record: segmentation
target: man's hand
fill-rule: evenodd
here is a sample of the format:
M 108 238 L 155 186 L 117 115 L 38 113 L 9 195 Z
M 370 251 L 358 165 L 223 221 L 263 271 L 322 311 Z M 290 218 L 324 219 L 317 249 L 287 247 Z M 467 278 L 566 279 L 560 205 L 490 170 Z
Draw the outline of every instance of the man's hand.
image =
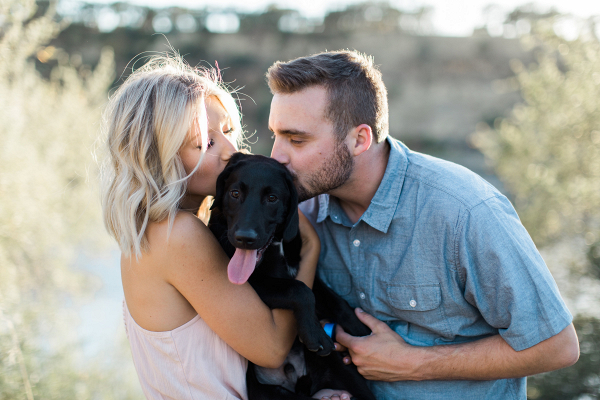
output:
M 572 365 L 577 361 L 579 354 L 578 340 L 572 324 L 559 333 L 527 349 L 516 351 L 499 335 L 492 336 L 466 343 L 425 347 L 409 345 L 384 323 L 361 310 L 356 308 L 356 314 L 360 320 L 372 330 L 372 335 L 364 337 L 355 337 L 348 334 L 338 325 L 337 342 L 346 347 L 349 352 L 353 362 L 364 377 L 371 380 L 391 381 L 410 380 L 490 380 L 522 377 L 563 368 Z M 337 351 L 346 350 L 338 346 Z
M 346 347 L 350 354 L 351 360 L 357 367 L 359 373 L 369 380 L 390 381 L 406 380 L 410 379 L 413 366 L 410 362 L 413 346 L 408 345 L 402 338 L 385 324 L 357 307 L 355 311 L 359 319 L 372 330 L 372 334 L 364 337 L 354 337 L 345 332 L 339 325 L 335 335 L 338 343 Z M 346 350 L 340 348 L 340 351 Z

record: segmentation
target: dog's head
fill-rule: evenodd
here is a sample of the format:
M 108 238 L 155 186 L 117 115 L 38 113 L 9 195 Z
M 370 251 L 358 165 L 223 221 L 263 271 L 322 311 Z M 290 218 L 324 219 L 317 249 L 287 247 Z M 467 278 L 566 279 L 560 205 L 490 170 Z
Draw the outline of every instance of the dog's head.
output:
M 231 282 L 240 284 L 246 282 L 256 266 L 260 263 L 263 251 L 274 241 L 291 241 L 298 234 L 298 199 L 291 175 L 286 168 L 275 160 L 264 156 L 235 153 L 217 180 L 217 191 L 212 208 L 218 208 L 227 222 L 229 242 L 237 249 L 227 269 Z

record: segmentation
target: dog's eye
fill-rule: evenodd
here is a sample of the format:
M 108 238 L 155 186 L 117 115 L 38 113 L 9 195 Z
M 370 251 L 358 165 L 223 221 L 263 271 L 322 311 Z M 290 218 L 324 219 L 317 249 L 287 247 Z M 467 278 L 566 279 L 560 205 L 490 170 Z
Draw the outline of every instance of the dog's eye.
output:
M 273 202 L 277 201 L 278 198 L 274 195 L 270 195 L 267 197 L 267 201 L 272 203 Z
M 239 191 L 237 190 L 234 190 L 230 191 L 231 198 L 232 197 L 237 199 L 238 197 L 239 199 Z

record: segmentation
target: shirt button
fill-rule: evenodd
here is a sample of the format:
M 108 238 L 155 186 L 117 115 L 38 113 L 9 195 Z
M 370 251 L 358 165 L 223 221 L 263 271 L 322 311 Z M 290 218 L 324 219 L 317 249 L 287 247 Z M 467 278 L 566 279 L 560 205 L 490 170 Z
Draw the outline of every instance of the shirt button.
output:
M 353 245 L 356 247 L 358 247 L 360 244 L 360 240 L 357 239 L 353 241 Z
M 410 300 L 409 305 L 414 308 L 415 306 L 416 308 L 417 303 L 414 299 L 412 300 Z
M 359 296 L 363 301 L 366 297 L 366 296 L 364 292 L 360 292 Z

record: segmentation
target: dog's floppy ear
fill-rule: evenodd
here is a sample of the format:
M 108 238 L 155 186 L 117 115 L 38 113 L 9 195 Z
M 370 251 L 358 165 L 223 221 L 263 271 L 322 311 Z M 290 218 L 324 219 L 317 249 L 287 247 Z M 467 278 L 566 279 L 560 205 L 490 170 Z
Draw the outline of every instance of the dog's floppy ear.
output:
M 211 211 L 215 209 L 222 209 L 222 201 L 225 183 L 226 180 L 231 172 L 231 170 L 226 167 L 220 175 L 218 176 L 216 184 L 216 194 L 213 202 L 210 208 Z
M 298 233 L 299 226 L 298 203 L 298 196 L 290 173 L 286 171 L 285 178 L 286 176 L 286 182 L 290 195 L 288 214 L 285 222 L 283 236 L 283 241 L 288 242 L 292 241 Z
M 226 181 L 231 173 L 234 169 L 237 164 L 243 159 L 245 155 L 241 153 L 234 153 L 230 159 L 226 167 L 217 178 L 216 187 L 216 194 L 213 202 L 210 208 L 210 210 L 222 208 L 222 203 L 225 187 Z

